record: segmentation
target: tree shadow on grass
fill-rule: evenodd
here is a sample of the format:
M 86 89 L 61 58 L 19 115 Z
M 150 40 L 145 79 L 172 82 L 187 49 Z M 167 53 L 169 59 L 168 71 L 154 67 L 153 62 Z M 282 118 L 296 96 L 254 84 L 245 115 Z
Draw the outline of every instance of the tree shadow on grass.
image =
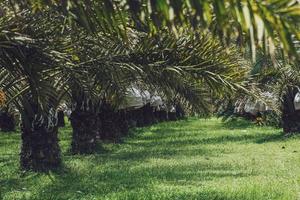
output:
M 180 158 L 192 158 L 201 156 L 206 157 L 219 154 L 219 152 L 199 147 L 198 149 L 182 149 L 180 143 L 174 143 L 172 148 L 168 148 L 163 144 L 159 144 L 155 150 L 150 146 L 141 145 L 136 151 L 119 151 L 119 149 L 109 152 L 87 156 L 64 156 L 65 164 L 64 168 L 47 176 L 43 174 L 37 174 L 34 176 L 30 173 L 22 178 L 10 177 L 2 177 L 0 183 L 7 185 L 1 189 L 3 194 L 13 191 L 23 192 L 30 191 L 32 195 L 29 199 L 50 199 L 95 199 L 103 198 L 115 195 L 119 193 L 126 195 L 134 192 L 137 196 L 131 197 L 138 199 L 138 191 L 144 190 L 149 196 L 158 192 L 155 183 L 160 183 L 171 184 L 175 186 L 182 186 L 182 183 L 187 186 L 211 180 L 230 177 L 233 178 L 253 176 L 254 174 L 240 168 L 234 167 L 229 164 L 219 163 L 213 163 L 198 161 L 189 163 L 182 161 L 180 163 Z M 172 158 L 179 158 L 179 162 L 173 163 Z M 124 143 L 133 148 L 131 144 Z M 158 160 L 158 162 L 153 162 L 150 160 Z M 207 194 L 196 194 L 201 195 L 207 196 Z
M 213 137 L 209 136 L 201 138 L 199 138 L 199 133 L 191 134 L 187 136 L 181 133 L 183 131 L 177 131 L 173 129 L 164 129 L 164 134 L 161 134 L 161 131 L 151 131 L 155 134 L 145 137 L 140 137 L 140 140 L 131 142 L 130 140 L 127 144 L 133 145 L 137 147 L 142 147 L 155 148 L 160 146 L 171 147 L 171 148 L 175 146 L 178 148 L 180 147 L 182 148 L 188 146 L 198 145 L 205 148 L 205 145 L 221 144 L 228 143 L 257 143 L 274 142 L 279 141 L 285 139 L 285 138 L 280 131 L 272 134 L 268 133 L 264 133 L 263 131 L 259 132 L 248 133 L 246 134 L 242 133 L 214 136 Z M 169 132 L 173 134 L 173 138 L 171 140 Z
M 272 142 L 284 141 L 292 139 L 300 139 L 300 135 L 296 134 L 297 135 L 288 135 L 288 136 L 283 133 L 282 131 L 279 131 L 271 135 L 266 135 L 265 137 L 261 137 L 256 140 L 256 143 L 261 144 L 265 143 Z
M 63 155 L 65 166 L 64 168 L 47 176 L 43 174 L 36 174 L 36 176 L 26 175 L 22 178 L 8 175 L 0 178 L 0 184 L 6 184 L 6 186 L 1 188 L 0 192 L 4 194 L 14 191 L 22 191 L 22 188 L 27 188 L 31 193 L 30 199 L 42 199 L 46 200 L 55 199 L 108 199 L 113 196 L 116 200 L 116 195 L 129 199 L 142 199 L 139 192 L 142 190 L 153 199 L 159 199 L 152 196 L 159 192 L 158 183 L 180 187 L 184 186 L 189 187 L 198 184 L 202 184 L 206 181 L 210 181 L 225 178 L 229 178 L 233 179 L 247 177 L 257 175 L 241 166 L 234 166 L 229 163 L 222 163 L 215 160 L 211 161 L 210 158 L 221 156 L 224 151 L 221 147 L 216 148 L 212 148 L 208 145 L 230 142 L 252 142 L 254 143 L 275 141 L 281 138 L 277 135 L 272 135 L 261 133 L 229 135 L 225 134 L 212 137 L 199 137 L 202 131 L 217 127 L 212 125 L 207 125 L 204 127 L 191 128 L 189 134 L 184 134 L 184 130 L 189 126 L 181 126 L 173 122 L 174 126 L 160 125 L 143 129 L 138 129 L 139 135 L 126 139 L 123 144 L 118 144 L 119 146 L 110 150 L 104 150 L 98 146 L 98 153 L 93 155 L 81 156 L 73 156 L 64 151 Z M 192 194 L 186 193 L 181 195 L 180 191 L 175 191 L 170 193 L 168 199 L 176 198 L 177 199 L 203 199 L 230 200 L 221 192 L 205 191 Z M 62 143 L 67 143 L 70 137 L 67 135 L 63 135 Z M 9 163 L 12 168 L 16 164 Z M 16 154 L 12 159 L 18 159 Z M 241 130 L 246 126 L 239 126 Z M 144 199 L 149 199 L 147 195 Z
M 253 176 L 254 174 L 240 167 L 235 167 L 227 163 L 211 162 L 203 158 L 207 157 L 220 156 L 222 149 L 211 149 L 204 146 L 206 144 L 224 142 L 224 138 L 204 138 L 197 141 L 193 133 L 190 137 L 184 139 L 179 137 L 169 138 L 173 134 L 181 134 L 181 130 L 176 128 L 170 128 L 165 127 L 163 136 L 158 129 L 149 135 L 136 138 L 124 142 L 124 149 L 118 148 L 108 152 L 104 152 L 89 156 L 68 156 L 65 161 L 67 166 L 63 172 L 54 174 L 53 182 L 37 189 L 36 195 L 31 199 L 85 199 L 102 198 L 104 199 L 114 195 L 121 194 L 127 195 L 131 193 L 136 195 L 128 199 L 138 199 L 141 189 L 149 195 L 157 193 L 156 183 L 172 184 L 174 186 L 182 186 L 183 183 L 188 187 L 194 184 L 217 179 L 228 178 L 237 178 Z M 204 196 L 210 198 L 220 195 L 220 193 L 212 194 L 204 193 L 186 194 L 181 198 Z M 243 139 L 236 137 L 226 137 L 227 141 L 238 141 Z M 186 162 L 186 160 L 193 160 L 202 156 L 202 160 Z M 175 198 L 180 197 L 182 195 L 173 193 Z M 194 148 L 183 148 L 194 146 Z
M 257 140 L 255 142 L 259 144 L 267 143 L 268 142 L 272 142 L 283 141 L 288 138 L 284 137 L 283 133 L 281 132 L 278 133 L 270 135 L 265 135 L 267 136 L 257 138 Z
M 232 119 L 224 121 L 222 124 L 223 126 L 223 128 L 232 129 L 244 129 L 251 128 L 255 126 L 251 121 L 240 118 L 232 118 Z
M 117 193 L 128 193 L 136 191 L 145 190 L 151 192 L 155 192 L 156 187 L 155 183 L 171 183 L 175 186 L 181 186 L 183 182 L 186 185 L 192 185 L 196 182 L 200 182 L 229 177 L 235 178 L 252 176 L 255 174 L 242 169 L 235 168 L 230 165 L 222 163 L 212 165 L 210 164 L 198 162 L 194 163 L 178 163 L 174 164 L 170 162 L 164 162 L 155 164 L 151 164 L 146 162 L 131 162 L 120 160 L 116 157 L 111 158 L 98 156 L 97 159 L 90 161 L 84 170 L 79 170 L 75 167 L 71 167 L 63 173 L 58 174 L 54 174 L 53 182 L 38 189 L 37 193 L 33 199 L 86 199 L 87 195 L 91 198 L 104 198 Z M 110 163 L 107 168 L 103 167 L 96 167 L 104 163 Z

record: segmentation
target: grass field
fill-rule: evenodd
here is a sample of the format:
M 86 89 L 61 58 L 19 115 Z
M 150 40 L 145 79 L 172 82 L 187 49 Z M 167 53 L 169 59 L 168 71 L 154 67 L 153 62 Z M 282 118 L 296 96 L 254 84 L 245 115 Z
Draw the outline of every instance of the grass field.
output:
M 258 127 L 246 122 L 239 120 L 235 122 L 223 123 L 218 119 L 193 119 L 183 121 L 162 123 L 150 127 L 134 130 L 132 135 L 119 144 L 104 144 L 97 154 L 85 156 L 74 156 L 69 153 L 71 129 L 68 127 L 60 130 L 60 135 L 64 166 L 62 170 L 46 174 L 40 174 L 31 172 L 21 173 L 18 164 L 19 159 L 20 135 L 16 133 L 8 134 L 0 133 L 0 199 L 11 200 L 15 199 L 42 200 L 59 200 L 70 199 L 79 200 L 118 199 L 122 200 L 141 199 L 152 199 L 159 200 L 163 199 L 178 200 L 187 199 L 238 200 L 300 200 L 300 136 L 288 138 L 283 137 L 280 129 L 269 127 Z

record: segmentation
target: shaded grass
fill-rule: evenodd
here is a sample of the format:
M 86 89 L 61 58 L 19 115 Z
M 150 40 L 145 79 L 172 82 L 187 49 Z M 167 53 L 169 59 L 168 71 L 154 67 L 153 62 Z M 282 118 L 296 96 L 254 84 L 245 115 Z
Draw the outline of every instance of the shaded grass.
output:
M 243 199 L 261 199 L 296 200 L 300 199 L 300 136 L 289 138 L 282 137 L 281 130 L 270 127 L 257 127 L 250 123 L 243 121 L 224 123 L 217 119 L 201 119 L 191 118 L 185 121 L 161 123 L 150 127 L 132 130 L 132 135 L 119 144 L 113 144 L 105 143 L 98 153 L 93 155 L 78 156 L 70 155 L 68 151 L 70 144 L 71 129 L 68 127 L 60 130 L 60 143 L 62 148 L 64 163 L 64 168 L 59 171 L 46 174 L 40 174 L 31 172 L 23 173 L 19 171 L 18 157 L 20 137 L 17 133 L 0 135 L 0 199 L 54 199 L 80 199 L 84 200 L 101 199 L 206 199 L 222 200 Z

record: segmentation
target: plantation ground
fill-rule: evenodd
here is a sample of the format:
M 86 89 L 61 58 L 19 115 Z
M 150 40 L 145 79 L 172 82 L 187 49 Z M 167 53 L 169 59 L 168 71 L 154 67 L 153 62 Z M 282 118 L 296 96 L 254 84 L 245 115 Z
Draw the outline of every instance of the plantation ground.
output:
M 240 199 L 245 200 L 267 200 L 300 200 L 300 137 L 296 136 L 287 139 L 283 137 L 279 129 L 268 127 L 257 127 L 243 121 L 224 123 L 217 119 L 189 119 L 185 121 L 162 123 L 154 126 L 133 131 L 133 135 L 125 140 L 120 144 L 104 144 L 97 154 L 86 156 L 73 156 L 68 153 L 71 131 L 69 127 L 60 130 L 60 134 L 64 163 L 64 168 L 58 172 L 53 172 L 48 174 L 26 173 L 21 173 L 18 167 L 20 135 L 16 133 L 10 134 L 0 133 L 0 199 L 10 200 L 15 199 L 45 200 L 56 199 L 62 200 L 67 199 L 81 200 L 104 199 L 179 199 L 203 199 L 226 200 Z

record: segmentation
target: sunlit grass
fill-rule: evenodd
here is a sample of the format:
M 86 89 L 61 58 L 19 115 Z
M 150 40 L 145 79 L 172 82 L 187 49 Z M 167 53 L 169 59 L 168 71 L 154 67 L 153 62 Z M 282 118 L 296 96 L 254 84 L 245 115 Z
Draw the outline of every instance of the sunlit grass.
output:
M 132 135 L 119 144 L 104 144 L 97 154 L 85 156 L 74 156 L 69 153 L 71 129 L 68 127 L 60 130 L 61 145 L 63 153 L 64 166 L 62 170 L 48 174 L 24 173 L 19 171 L 18 157 L 20 140 L 19 133 L 0 134 L 0 199 L 39 199 L 43 200 L 56 199 L 79 199 L 83 200 L 104 199 L 197 199 L 232 200 L 232 199 L 251 200 L 255 199 L 260 200 L 300 200 L 300 136 L 286 138 L 282 136 L 281 130 L 269 127 L 258 127 L 240 120 L 229 123 L 223 123 L 217 119 L 189 119 L 185 121 L 163 123 L 150 127 L 134 130 Z

